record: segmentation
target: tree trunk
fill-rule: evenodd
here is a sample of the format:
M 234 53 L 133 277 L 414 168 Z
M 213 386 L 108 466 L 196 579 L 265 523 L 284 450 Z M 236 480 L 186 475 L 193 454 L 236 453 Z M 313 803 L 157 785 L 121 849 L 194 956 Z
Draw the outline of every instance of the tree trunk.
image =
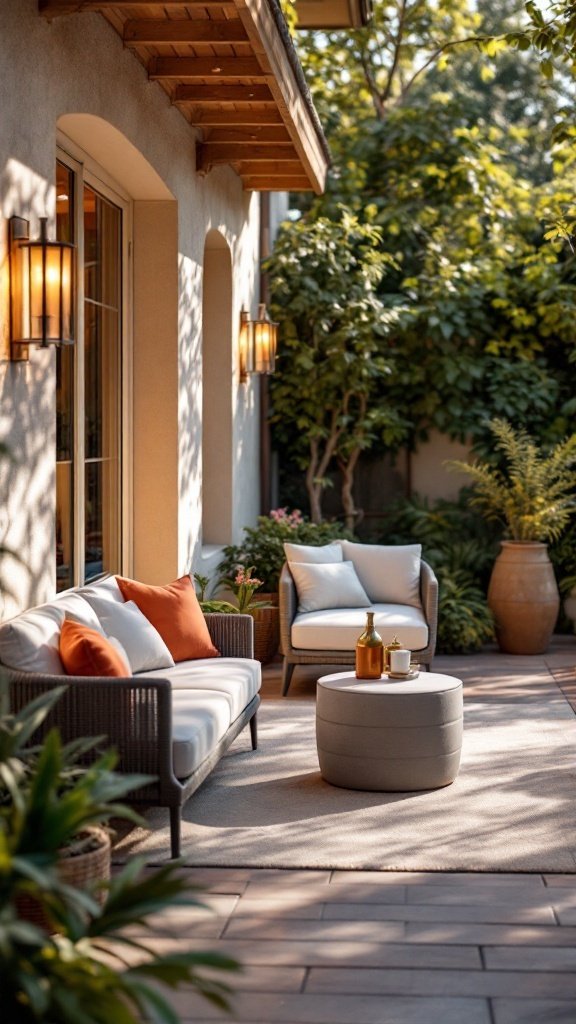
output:
M 360 454 L 361 450 L 358 446 L 353 452 L 347 461 L 341 458 L 338 461 L 339 470 L 341 474 L 341 497 L 343 509 L 345 516 L 345 524 L 347 529 L 354 530 L 359 517 L 359 512 L 355 505 L 353 494 L 353 488 L 355 476 L 355 470 Z

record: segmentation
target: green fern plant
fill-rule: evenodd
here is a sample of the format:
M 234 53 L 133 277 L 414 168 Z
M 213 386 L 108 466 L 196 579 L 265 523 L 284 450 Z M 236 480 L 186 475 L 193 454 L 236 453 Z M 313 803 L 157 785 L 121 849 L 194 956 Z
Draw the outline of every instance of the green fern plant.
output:
M 515 430 L 506 420 L 496 419 L 490 423 L 496 446 L 504 456 L 507 468 L 501 470 L 485 462 L 467 463 L 453 459 L 445 464 L 450 468 L 469 474 L 475 485 L 472 503 L 484 511 L 486 518 L 503 521 L 510 539 L 518 541 L 555 541 L 562 535 L 576 509 L 576 434 L 572 434 L 549 451 L 542 450 L 524 429 Z

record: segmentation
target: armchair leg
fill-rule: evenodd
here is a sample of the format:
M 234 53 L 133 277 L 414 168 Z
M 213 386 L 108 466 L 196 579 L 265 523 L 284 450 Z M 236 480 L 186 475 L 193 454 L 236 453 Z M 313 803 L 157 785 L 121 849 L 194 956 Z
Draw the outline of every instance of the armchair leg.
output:
M 256 711 L 250 720 L 250 730 L 252 749 L 255 750 L 257 749 L 257 713 Z
M 170 828 L 171 850 L 171 857 L 175 859 L 180 857 L 181 829 L 181 806 L 173 807 L 170 807 Z
M 283 664 L 282 679 L 282 696 L 287 696 L 295 666 L 294 663 L 288 661 L 285 656 Z

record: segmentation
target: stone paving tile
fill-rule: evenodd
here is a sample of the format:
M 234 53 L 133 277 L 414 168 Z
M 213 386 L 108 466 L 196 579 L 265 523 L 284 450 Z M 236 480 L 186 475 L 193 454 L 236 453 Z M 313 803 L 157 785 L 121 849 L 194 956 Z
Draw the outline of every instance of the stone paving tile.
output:
M 352 871 L 334 870 L 329 884 L 338 884 L 346 882 L 350 884 L 374 884 L 431 885 L 472 887 L 476 885 L 501 886 L 539 890 L 545 886 L 544 876 L 537 874 L 527 874 L 491 872 L 468 872 L 380 871 L 358 870 Z M 568 876 L 574 878 L 576 888 L 576 876 Z
M 437 922 L 432 923 L 406 922 L 406 941 L 417 943 L 429 943 L 485 945 L 509 945 L 517 947 L 554 947 L 570 945 L 576 945 L 576 928 L 555 926 L 551 927 L 545 926 L 486 924 Z
M 567 944 L 561 948 L 538 947 L 524 948 L 489 946 L 485 947 L 483 951 L 486 968 L 490 970 L 536 971 L 543 970 L 558 972 L 568 971 L 576 973 L 576 948 Z
M 235 917 L 229 921 L 224 933 L 225 940 L 236 939 L 250 939 L 282 941 L 337 942 L 362 941 L 366 940 L 366 923 L 362 921 L 320 920 L 267 919 L 260 916 L 250 917 Z M 370 941 L 380 943 L 402 939 L 405 935 L 400 921 L 372 921 L 370 925 Z
M 323 968 L 315 968 L 310 971 L 306 982 L 305 991 L 314 992 L 358 994 L 471 996 L 482 997 L 511 996 L 522 998 L 576 998 L 576 975 L 559 976 L 555 974 L 536 971 L 528 973 L 505 971 L 423 970 L 417 966 L 411 970 L 364 969 L 358 970 Z
M 407 888 L 402 885 L 364 885 L 351 883 L 347 886 L 343 883 L 337 886 L 316 884 L 308 886 L 286 885 L 280 882 L 271 882 L 259 883 L 255 881 L 249 883 L 245 891 L 244 898 L 259 899 L 284 899 L 292 901 L 298 898 L 304 900 L 324 902 L 341 902 L 351 897 L 357 902 L 378 903 L 406 903 Z
M 492 1024 L 488 1002 L 483 999 L 465 998 L 415 997 L 383 999 L 379 996 L 352 996 L 312 994 L 285 995 L 251 994 L 238 995 L 233 1004 L 233 1020 L 247 1024 L 334 1024 Z M 181 1014 L 183 1024 L 191 1021 L 198 1024 L 199 1017 L 206 1022 L 231 1020 L 216 1008 L 209 1007 L 194 994 L 181 993 L 173 1002 Z
M 548 888 L 572 888 L 576 893 L 576 874 L 565 874 L 551 875 L 547 874 L 543 876 L 545 884 Z
M 234 918 L 245 917 L 268 917 L 277 920 L 283 920 L 287 918 L 294 918 L 304 920 L 320 920 L 323 916 L 324 905 L 320 902 L 311 902 L 300 897 L 283 899 L 272 897 L 257 899 L 252 899 L 244 896 L 237 904 L 233 914 Z
M 550 905 L 550 895 L 544 886 L 527 887 L 521 886 L 506 885 L 493 886 L 472 883 L 464 890 L 460 887 L 436 885 L 432 886 L 407 886 L 406 891 L 408 903 L 427 904 L 460 904 L 465 902 L 468 906 L 486 904 L 505 904 L 509 906 L 528 907 L 538 907 Z
M 540 1001 L 532 1000 L 528 1001 L 515 999 L 495 999 L 492 1004 L 494 1024 L 576 1024 L 576 999 L 565 1002 L 553 1000 Z
M 551 906 L 526 907 L 510 906 L 506 904 L 493 904 L 469 906 L 464 902 L 459 905 L 420 905 L 408 904 L 402 905 L 360 904 L 348 903 L 325 904 L 321 917 L 331 920 L 360 920 L 367 923 L 380 920 L 506 924 L 529 924 L 552 925 L 557 924 L 554 912 Z M 238 905 L 237 914 L 244 903 L 243 899 Z M 252 907 L 258 906 L 254 901 Z
M 399 933 L 398 939 L 380 943 L 369 940 L 324 942 L 285 940 L 281 941 L 233 939 L 223 938 L 209 947 L 213 950 L 234 957 L 245 966 L 294 967 L 337 966 L 357 969 L 365 967 L 407 967 L 482 970 L 482 963 L 478 946 L 464 945 L 460 948 L 439 944 L 421 944 L 417 946 L 403 942 Z M 159 936 L 155 941 L 155 949 L 160 953 L 165 954 L 182 948 L 181 940 Z M 186 941 L 186 950 L 206 950 L 206 942 L 192 937 Z M 127 951 L 132 963 L 139 958 L 138 952 Z

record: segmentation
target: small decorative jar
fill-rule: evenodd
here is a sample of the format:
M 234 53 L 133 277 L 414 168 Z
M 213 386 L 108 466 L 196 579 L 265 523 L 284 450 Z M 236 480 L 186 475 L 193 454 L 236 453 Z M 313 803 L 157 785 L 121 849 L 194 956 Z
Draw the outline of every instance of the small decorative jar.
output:
M 393 640 L 384 647 L 383 658 L 383 672 L 390 672 L 390 652 L 393 650 L 403 649 L 404 645 L 399 640 L 395 634 Z
M 366 628 L 358 639 L 356 646 L 356 677 L 360 679 L 380 679 L 383 671 L 383 653 L 384 649 L 382 640 L 374 626 L 374 612 L 367 612 Z

